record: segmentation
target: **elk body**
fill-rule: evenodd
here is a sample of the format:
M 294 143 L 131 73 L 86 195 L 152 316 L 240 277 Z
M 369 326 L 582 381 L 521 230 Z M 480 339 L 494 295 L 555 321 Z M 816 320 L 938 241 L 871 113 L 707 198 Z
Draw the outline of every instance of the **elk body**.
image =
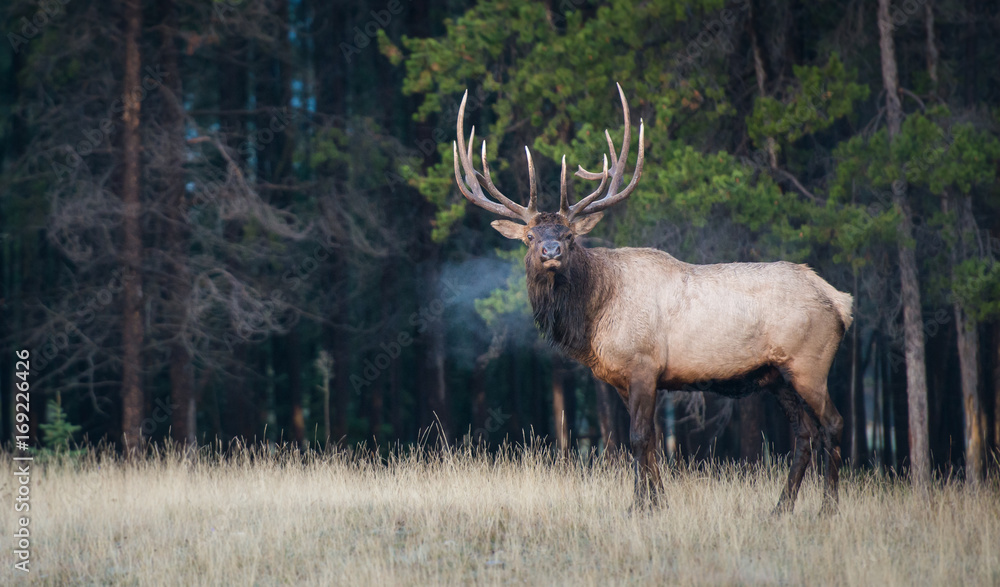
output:
M 851 323 L 852 296 L 835 289 L 806 266 L 784 262 L 699 265 L 685 263 L 660 250 L 640 248 L 583 248 L 577 239 L 595 227 L 605 209 L 627 198 L 640 178 L 644 159 L 643 126 L 640 122 L 638 161 L 629 185 L 620 190 L 631 137 L 628 104 L 619 85 L 625 123 L 624 140 L 619 158 L 608 133 L 611 168 L 605 156 L 603 172 L 593 174 L 579 167 L 576 176 L 601 182 L 597 190 L 571 206 L 568 201 L 565 156 L 562 163 L 560 212 L 537 212 L 533 162 L 527 148 L 530 194 L 527 208 L 516 204 L 501 193 L 492 182 L 482 143 L 483 174 L 474 169 L 471 159 L 474 128 L 467 148 L 463 135 L 465 98 L 458 113 L 455 172 L 462 194 L 474 204 L 511 219 L 491 223 L 503 236 L 522 241 L 529 247 L 525 262 L 529 297 L 537 325 L 554 344 L 591 369 L 595 376 L 616 388 L 630 414 L 630 442 L 636 469 L 637 498 L 655 498 L 662 486 L 656 460 L 654 418 L 657 389 L 680 390 L 693 386 L 736 397 L 762 390 L 774 393 L 790 420 L 795 440 L 790 473 L 775 511 L 791 511 L 814 447 L 821 449 L 825 467 L 823 510 L 835 508 L 843 421 L 827 391 L 828 372 L 840 342 Z M 496 199 L 486 198 L 483 187 Z

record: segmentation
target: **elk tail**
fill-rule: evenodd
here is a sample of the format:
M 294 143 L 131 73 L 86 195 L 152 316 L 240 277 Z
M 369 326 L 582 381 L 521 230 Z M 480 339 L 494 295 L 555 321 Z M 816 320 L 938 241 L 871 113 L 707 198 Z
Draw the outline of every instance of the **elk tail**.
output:
M 836 310 L 843 325 L 845 333 L 849 328 L 853 321 L 852 309 L 853 307 L 853 295 L 835 290 L 834 291 L 831 300 Z
M 811 276 L 813 282 L 827 299 L 835 311 L 843 326 L 844 333 L 847 331 L 853 322 L 853 295 L 838 290 L 826 281 L 810 270 Z

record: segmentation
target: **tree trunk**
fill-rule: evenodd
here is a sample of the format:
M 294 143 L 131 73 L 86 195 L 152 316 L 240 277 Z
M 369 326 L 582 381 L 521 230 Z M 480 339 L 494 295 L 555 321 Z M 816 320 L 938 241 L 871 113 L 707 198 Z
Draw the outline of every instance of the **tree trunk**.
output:
M 488 362 L 483 360 L 477 360 L 472 377 L 472 423 L 473 435 L 471 440 L 474 442 L 486 442 L 488 439 L 488 431 L 486 430 L 487 408 L 486 371 Z
M 994 423 L 994 449 L 1000 453 L 1000 319 L 994 323 L 993 334 L 993 358 L 994 362 L 993 367 Z
M 892 429 L 892 422 L 895 405 L 895 400 L 888 382 L 888 371 L 886 347 L 886 341 L 880 335 L 876 342 L 878 362 L 876 366 L 880 383 L 880 395 L 882 407 L 882 456 L 881 463 L 883 467 L 892 467 L 895 462 L 895 454 L 893 446 Z
M 140 189 L 140 159 L 142 146 L 139 132 L 140 112 L 140 78 L 141 60 L 139 46 L 142 22 L 141 0 L 125 0 L 123 9 L 125 23 L 124 40 L 125 46 L 123 88 L 124 99 L 122 147 L 123 167 L 122 172 L 123 228 L 123 260 L 125 267 L 123 315 L 122 396 L 122 435 L 125 446 L 130 449 L 138 448 L 143 441 L 141 427 L 143 418 L 144 402 L 142 383 L 142 354 L 144 331 L 142 311 L 143 299 L 141 266 L 142 262 L 142 239 Z
M 325 449 L 329 443 L 333 435 L 333 432 L 331 428 L 330 393 L 330 384 L 329 379 L 325 379 L 323 386 L 323 406 L 324 428 L 325 435 L 324 448 Z
M 906 194 L 907 188 L 905 181 L 899 179 L 892 183 L 893 201 L 899 210 L 901 219 L 898 229 L 901 288 L 903 307 L 906 369 L 907 375 L 907 398 L 910 440 L 911 481 L 916 488 L 923 490 L 929 487 L 931 475 L 928 437 L 927 392 L 924 335 L 922 322 L 920 292 L 915 251 L 911 245 L 913 238 L 912 214 Z M 893 27 L 889 8 L 890 0 L 878 0 L 878 20 L 882 73 L 886 96 L 886 110 L 890 144 L 900 132 L 903 115 L 899 97 L 898 75 L 892 31 Z
M 894 188 L 894 196 L 901 211 L 901 242 L 899 248 L 904 321 L 904 328 L 909 440 L 912 482 L 919 488 L 927 488 L 930 482 L 930 468 L 928 432 L 927 393 L 924 338 L 917 267 L 914 250 L 909 244 L 912 240 L 912 215 L 906 198 L 905 187 L 899 190 Z
M 617 437 L 615 433 L 613 422 L 613 412 L 611 409 L 611 403 L 613 390 L 605 383 L 595 379 L 596 401 L 596 409 L 598 417 L 598 421 L 601 437 L 605 445 L 605 450 L 609 449 L 613 446 L 617 446 Z
M 223 42 L 223 49 L 220 53 L 219 67 L 219 108 L 224 114 L 220 116 L 221 134 L 226 145 L 232 150 L 233 156 L 241 161 L 246 157 L 238 147 L 245 137 L 243 115 L 237 113 L 248 107 L 249 84 L 247 66 L 248 53 L 246 40 L 234 35 Z
M 866 411 L 864 376 L 870 362 L 873 358 L 873 347 L 874 337 L 870 338 L 868 346 L 861 343 L 861 324 L 855 322 L 854 340 L 859 346 L 857 359 L 858 367 L 853 373 L 852 387 L 855 391 L 852 399 L 855 418 L 852 423 L 854 430 L 855 444 L 853 448 L 856 467 L 868 461 L 870 457 L 870 448 L 868 444 L 867 429 L 868 421 Z
M 756 0 L 750 0 L 749 5 L 749 16 L 748 23 L 753 56 L 755 75 L 758 86 L 759 96 L 763 97 L 767 96 L 766 85 L 767 78 L 763 54 L 758 38 L 758 29 L 763 27 L 759 17 L 759 7 L 755 5 Z M 777 169 L 777 148 L 775 139 L 769 136 L 765 139 L 769 165 L 771 169 Z
M 927 55 L 927 65 L 928 75 L 931 81 L 932 93 L 936 94 L 938 87 L 938 70 L 939 54 L 935 40 L 933 2 L 932 0 L 925 0 L 925 24 Z
M 369 408 L 369 435 L 378 443 L 379 439 L 383 437 L 385 402 L 386 396 L 393 397 L 393 374 L 383 372 L 374 385 L 368 387 L 371 393 Z M 388 324 L 390 320 L 390 310 L 394 305 L 391 295 L 394 290 L 394 285 L 397 281 L 395 267 L 390 261 L 381 272 L 379 289 L 380 293 L 380 311 L 379 320 L 384 324 Z M 392 370 L 402 358 L 402 350 L 392 359 L 388 370 Z M 392 432 L 398 436 L 398 431 Z
M 894 467 L 896 462 L 895 450 L 893 446 L 892 428 L 896 405 L 896 399 L 892 394 L 892 388 L 889 384 L 888 346 L 885 339 L 880 332 L 875 342 L 878 359 L 876 366 L 879 383 L 879 393 L 882 400 L 882 467 Z
M 434 321 L 430 328 L 427 360 L 430 379 L 430 386 L 429 393 L 431 416 L 434 422 L 440 425 L 440 435 L 446 440 L 451 438 L 450 429 L 450 421 L 448 409 L 445 361 L 446 357 L 445 340 L 443 324 L 439 321 Z
M 291 439 L 297 447 L 305 447 L 305 429 L 304 412 L 302 402 L 302 379 L 301 374 L 302 368 L 299 330 L 296 325 L 284 339 L 287 358 L 286 364 L 288 371 L 288 382 L 286 392 L 286 400 L 289 410 L 289 426 Z
M 883 402 L 883 397 L 879 392 L 879 380 L 878 378 L 879 360 L 875 343 L 875 338 L 873 333 L 869 347 L 869 358 L 873 361 L 874 385 L 872 396 L 872 415 L 871 419 L 872 431 L 872 443 L 868 446 L 869 450 L 870 460 L 876 467 L 879 467 L 882 461 L 879 451 L 879 447 L 884 436 L 883 425 L 883 416 L 888 406 Z
M 861 361 L 861 351 L 859 337 L 860 325 L 856 324 L 851 333 L 851 365 L 849 395 L 848 401 L 847 436 L 846 440 L 848 457 L 852 467 L 859 467 L 861 456 L 859 445 L 862 439 L 863 430 L 859 421 L 865 419 L 863 402 L 859 401 L 863 395 L 863 389 L 859 388 L 859 374 L 862 370 Z M 857 275 L 855 272 L 854 281 L 854 295 L 857 300 Z
M 161 57 L 166 75 L 162 89 L 164 100 L 162 123 L 168 137 L 164 167 L 162 192 L 164 196 L 165 240 L 167 274 L 162 284 L 167 300 L 164 310 L 166 315 L 167 335 L 170 339 L 169 373 L 171 389 L 171 430 L 173 439 L 181 445 L 195 446 L 197 439 L 196 417 L 197 411 L 194 389 L 192 358 L 183 340 L 191 287 L 188 265 L 188 235 L 184 164 L 185 145 L 182 82 L 180 78 L 176 41 L 176 8 L 174 0 L 161 0 L 160 9 L 164 16 L 161 28 L 162 42 Z
M 311 12 L 312 59 L 315 66 L 315 97 L 317 113 L 332 118 L 336 127 L 343 128 L 346 114 L 345 98 L 348 94 L 348 81 L 345 75 L 345 60 L 338 44 L 354 35 L 347 30 L 350 22 L 348 4 L 342 1 L 310 0 L 307 7 Z M 342 326 L 352 323 L 352 308 L 348 293 L 350 289 L 350 268 L 340 251 L 335 251 L 330 260 L 330 269 L 326 277 L 334 301 L 333 321 L 339 325 L 325 327 L 325 337 L 333 359 L 332 404 L 332 442 L 339 443 L 346 439 L 348 432 L 348 412 L 351 394 L 356 393 L 350 381 L 353 374 L 352 353 L 353 334 Z M 333 180 L 345 180 L 348 169 L 344 167 Z M 333 198 L 343 197 L 334 192 Z M 360 393 L 370 387 L 363 386 Z
M 594 379 L 596 386 L 597 408 L 599 424 L 602 438 L 605 444 L 605 450 L 628 449 L 628 426 L 627 422 L 628 414 L 619 395 L 615 389 L 602 381 Z M 624 411 L 625 425 L 622 425 L 622 415 Z
M 332 430 L 331 441 L 336 444 L 343 442 L 348 434 L 348 410 L 349 396 L 351 392 L 350 373 L 351 366 L 348 333 L 340 329 L 329 329 L 327 334 L 331 351 L 333 368 L 332 397 Z M 348 308 L 347 300 L 341 299 L 338 303 L 337 321 L 346 323 Z M 334 268 L 332 272 L 338 273 L 344 270 L 343 263 L 338 261 L 334 263 Z M 336 279 L 334 283 L 341 285 Z
M 977 0 L 966 0 L 966 4 L 964 17 L 966 28 L 964 36 L 965 44 L 965 54 L 961 69 L 964 75 L 965 104 L 967 108 L 974 108 L 976 104 L 978 80 L 978 68 L 977 64 L 978 46 L 977 26 L 978 12 Z
M 979 351 L 978 324 L 968 313 L 959 299 L 955 298 L 953 305 L 955 318 L 964 412 L 964 439 L 966 480 L 971 484 L 978 485 L 982 479 L 985 450 L 985 415 L 979 397 Z M 972 212 L 971 197 L 961 196 L 954 211 L 955 215 L 954 245 L 950 252 L 953 280 L 955 280 L 955 267 L 967 258 L 970 252 L 966 242 L 967 235 L 976 233 L 977 227 Z M 950 201 L 946 192 L 942 205 L 947 214 Z
M 984 441 L 986 424 L 985 415 L 979 399 L 978 388 L 979 347 L 977 323 L 964 311 L 960 303 L 955 302 L 954 307 L 958 340 L 958 350 L 960 366 L 965 428 L 964 440 L 965 450 L 965 469 L 967 482 L 977 485 L 982 481 L 985 450 Z
M 565 390 L 563 384 L 563 370 L 561 365 L 559 365 L 559 359 L 554 359 L 552 371 L 552 406 L 553 428 L 555 435 L 557 446 L 561 454 L 564 456 L 568 453 L 569 445 L 569 438 L 568 423 L 566 420 L 565 397 Z
M 655 394 L 653 419 L 654 423 L 655 437 L 655 444 L 662 455 L 670 455 L 670 447 L 668 443 L 670 432 L 670 423 L 668 420 L 668 405 L 671 400 L 668 393 L 658 389 Z
M 390 403 L 390 425 L 392 429 L 393 438 L 398 441 L 403 441 L 406 439 L 404 427 L 403 395 L 400 383 L 400 359 L 391 364 L 389 370 L 389 391 L 388 396 Z
M 383 435 L 383 419 L 385 390 L 389 383 L 389 378 L 387 374 L 383 373 L 375 383 L 368 388 L 369 397 L 368 410 L 368 435 L 377 446 Z
M 193 385 L 193 370 L 190 353 L 182 342 L 176 341 L 171 344 L 170 354 L 171 407 L 172 413 L 171 430 L 173 439 L 181 445 L 195 446 L 197 442 L 197 411 L 196 400 Z
M 231 439 L 241 438 L 246 442 L 250 442 L 256 433 L 256 427 L 253 404 L 254 400 L 253 389 L 247 374 L 241 373 L 240 378 L 226 386 L 226 406 L 224 420 L 225 429 Z M 235 365 L 249 365 L 251 355 L 244 344 L 237 344 L 233 352 Z
M 346 73 L 345 58 L 339 46 L 342 41 L 352 38 L 354 33 L 348 30 L 350 19 L 348 15 L 349 3 L 340 1 L 311 0 L 313 10 L 312 35 L 314 41 L 314 62 L 316 66 L 316 93 L 317 109 L 320 114 L 343 116 L 346 111 L 345 104 L 346 89 L 348 84 Z
M 331 429 L 330 392 L 330 382 L 334 374 L 332 356 L 325 350 L 321 349 L 315 362 L 316 368 L 320 375 L 320 389 L 322 396 L 324 431 L 323 448 L 325 450 L 329 444 L 333 434 Z
M 427 379 L 425 390 L 427 394 L 428 419 L 423 426 L 432 425 L 439 433 L 430 435 L 431 440 L 449 441 L 451 437 L 445 361 L 447 354 L 443 314 L 436 319 L 427 319 L 426 330 L 423 335 L 427 341 L 425 347 L 426 353 L 424 357 Z M 428 265 L 429 269 L 426 273 L 426 291 L 433 293 L 424 299 L 424 308 L 435 308 L 437 304 L 443 304 L 442 298 L 439 292 L 440 274 L 436 251 Z
M 905 377 L 900 377 L 897 369 L 899 360 L 905 363 L 905 359 L 900 359 L 894 348 L 888 348 L 886 356 L 887 360 L 884 366 L 884 371 L 893 400 L 893 418 L 895 457 L 895 466 L 898 471 L 902 471 L 910 453 L 907 386 Z
M 760 460 L 762 453 L 762 408 L 761 403 L 762 399 L 759 394 L 753 394 L 739 399 L 739 405 L 740 457 L 742 461 L 754 463 Z
M 512 345 L 513 352 L 506 354 L 503 359 L 506 364 L 506 368 L 502 371 L 508 373 L 507 381 L 508 383 L 508 395 L 511 399 L 512 408 L 511 430 L 524 430 L 524 411 L 521 398 L 521 390 L 523 386 L 524 377 L 522 371 L 516 366 L 525 364 L 525 354 Z
M 553 425 L 558 447 L 564 456 L 568 455 L 571 445 L 572 426 L 575 418 L 574 401 L 575 391 L 572 373 L 567 367 L 566 360 L 554 354 L 552 373 L 552 399 Z

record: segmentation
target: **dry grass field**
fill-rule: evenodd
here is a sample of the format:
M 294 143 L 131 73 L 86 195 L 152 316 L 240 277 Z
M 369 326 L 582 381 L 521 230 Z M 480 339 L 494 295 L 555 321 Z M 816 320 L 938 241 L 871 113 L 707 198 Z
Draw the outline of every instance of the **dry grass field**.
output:
M 188 458 L 173 454 L 127 465 L 105 457 L 35 466 L 31 486 L 32 573 L 12 572 L 13 484 L 10 454 L 4 456 L 0 524 L 5 562 L 0 583 L 116 585 L 334 585 L 577 584 L 1000 585 L 1000 490 L 995 480 L 976 493 L 959 484 L 940 484 L 926 499 L 913 495 L 906 484 L 873 474 L 843 475 L 839 514 L 819 516 L 820 486 L 816 475 L 810 471 L 793 515 L 770 516 L 787 469 L 775 464 L 746 468 L 722 465 L 671 468 L 665 476 L 667 506 L 631 512 L 631 477 L 624 462 L 598 459 L 589 464 L 557 462 L 542 451 L 510 449 L 495 457 L 462 450 L 436 456 L 409 452 L 383 463 L 344 455 L 244 454 L 224 460 L 206 454 Z

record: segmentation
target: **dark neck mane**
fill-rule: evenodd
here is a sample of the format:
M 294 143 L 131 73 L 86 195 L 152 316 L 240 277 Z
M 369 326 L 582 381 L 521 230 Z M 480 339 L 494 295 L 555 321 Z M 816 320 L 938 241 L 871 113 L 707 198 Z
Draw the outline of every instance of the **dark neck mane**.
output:
M 592 300 L 606 295 L 601 260 L 593 253 L 577 244 L 568 259 L 566 271 L 554 274 L 528 266 L 527 271 L 528 292 L 536 324 L 546 337 L 572 357 L 585 362 L 586 357 L 591 353 L 589 325 L 593 322 L 592 308 L 596 307 Z

